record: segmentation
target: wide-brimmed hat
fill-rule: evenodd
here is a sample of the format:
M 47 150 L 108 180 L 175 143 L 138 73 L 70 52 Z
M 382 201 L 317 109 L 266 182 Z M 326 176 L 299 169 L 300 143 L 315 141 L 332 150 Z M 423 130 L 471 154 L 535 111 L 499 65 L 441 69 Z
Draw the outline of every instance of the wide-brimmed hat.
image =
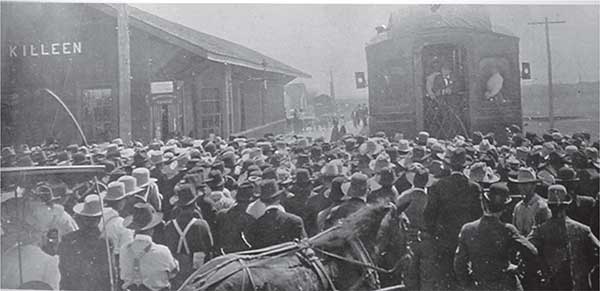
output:
M 376 155 L 383 151 L 383 146 L 372 139 L 367 139 L 364 143 L 359 146 L 359 152 L 362 154 Z
M 213 169 L 208 173 L 207 177 L 204 181 L 208 186 L 212 188 L 215 187 L 219 187 L 224 185 L 225 181 L 223 177 L 222 171 Z
M 194 185 L 190 184 L 180 184 L 175 187 L 175 195 L 170 198 L 169 201 L 170 205 L 185 206 L 190 205 L 197 200 L 199 196 L 196 191 Z
M 148 185 L 157 181 L 156 177 L 155 179 L 150 177 L 150 173 L 148 169 L 143 167 L 141 167 L 133 170 L 131 176 L 132 176 L 136 179 L 136 183 L 137 187 L 144 187 Z
M 556 182 L 575 182 L 581 180 L 577 177 L 577 173 L 573 168 L 566 166 L 562 166 L 557 172 L 557 176 L 555 179 Z
M 246 182 L 243 182 L 239 185 L 235 196 L 235 200 L 239 202 L 247 202 L 251 201 L 259 195 L 257 194 L 255 184 L 252 183 L 248 181 L 244 181 Z
M 118 178 L 117 181 L 123 183 L 124 187 L 125 193 L 127 196 L 135 194 L 143 190 L 143 188 L 137 186 L 137 181 L 135 177 L 127 175 L 125 175 Z
M 512 199 L 510 196 L 510 191 L 506 183 L 493 183 L 489 189 L 485 190 L 482 196 L 485 199 L 492 211 L 496 212 L 501 210 L 509 204 L 511 203 Z
M 593 147 L 587 147 L 585 150 L 585 155 L 590 159 L 592 164 L 597 168 L 600 168 L 600 160 L 598 152 L 598 149 L 597 149 Z
M 493 169 L 484 162 L 477 162 L 468 167 L 463 172 L 467 177 L 475 182 L 489 184 L 495 183 L 500 180 L 500 176 L 494 173 Z
M 275 179 L 267 179 L 265 180 L 260 181 L 260 199 L 263 200 L 267 200 L 272 199 L 281 195 L 285 194 L 286 191 L 281 189 Z
M 108 184 L 106 191 L 101 192 L 100 194 L 105 201 L 117 201 L 127 197 L 128 196 L 125 190 L 125 186 L 124 183 L 117 181 L 113 181 Z
M 97 217 L 102 215 L 102 205 L 100 201 L 100 197 L 94 193 L 90 195 L 86 196 L 84 202 L 76 204 L 73 208 L 74 213 L 82 216 L 93 217 Z
M 150 229 L 162 222 L 163 214 L 156 211 L 152 205 L 144 202 L 135 203 L 132 213 L 133 214 L 126 217 L 123 222 L 123 226 L 130 229 L 141 231 Z
M 162 151 L 158 150 L 149 150 L 148 153 L 149 159 L 152 164 L 157 165 L 155 164 L 165 163 L 168 161 L 164 159 L 164 154 Z
M 436 180 L 437 182 L 437 180 L 429 171 L 424 165 L 420 163 L 415 162 L 408 165 L 407 170 L 405 176 L 407 181 L 412 185 L 414 185 L 414 179 L 417 174 L 422 175 L 426 174 L 428 175 L 428 179 L 425 188 L 431 187 Z
M 416 139 L 416 143 L 419 145 L 425 146 L 427 143 L 428 139 L 429 139 L 430 135 L 429 133 L 425 131 L 420 131 L 422 132 L 419 132 Z
M 537 177 L 535 172 L 532 168 L 526 167 L 520 167 L 517 173 L 517 178 L 513 178 L 509 177 L 509 181 L 515 183 L 519 184 L 530 183 L 537 183 L 540 181 Z
M 298 170 L 297 168 L 295 175 L 293 179 L 295 184 L 300 185 L 307 185 L 313 182 L 313 179 L 311 178 L 310 171 L 307 169 L 303 168 L 299 168 Z
M 329 162 L 323 166 L 321 170 L 321 175 L 324 177 L 334 177 L 340 175 L 340 170 L 338 166 L 335 163 Z
M 369 163 L 369 168 L 375 173 L 377 173 L 384 168 L 388 168 L 395 167 L 395 165 L 391 163 L 391 159 L 387 153 L 380 153 L 375 160 L 371 160 Z
M 396 180 L 396 178 L 394 170 L 388 167 L 384 167 L 378 172 L 380 177 L 378 183 L 383 186 L 390 186 L 394 184 Z
M 350 177 L 350 181 L 348 184 L 347 190 L 346 194 L 350 197 L 365 197 L 367 193 L 368 181 L 367 183 L 368 179 L 367 175 L 360 173 L 355 173 Z M 343 185 L 341 189 L 344 189 Z
M 453 150 L 448 152 L 449 156 L 445 160 L 448 164 L 453 165 L 467 166 L 469 163 L 467 157 L 467 153 L 465 149 L 461 147 L 458 147 Z
M 89 164 L 90 162 L 86 155 L 84 153 L 80 152 L 77 152 L 72 155 L 72 164 L 75 165 L 82 165 Z
M 54 191 L 50 185 L 44 182 L 42 182 L 37 184 L 35 188 L 33 189 L 33 193 L 38 196 L 47 196 L 43 199 L 46 201 L 55 201 L 60 199 L 60 197 L 55 196 L 55 192 Z
M 548 187 L 547 196 L 548 197 L 547 201 L 548 205 L 567 205 L 571 204 L 573 200 L 572 198 L 568 193 L 564 185 L 552 185 Z

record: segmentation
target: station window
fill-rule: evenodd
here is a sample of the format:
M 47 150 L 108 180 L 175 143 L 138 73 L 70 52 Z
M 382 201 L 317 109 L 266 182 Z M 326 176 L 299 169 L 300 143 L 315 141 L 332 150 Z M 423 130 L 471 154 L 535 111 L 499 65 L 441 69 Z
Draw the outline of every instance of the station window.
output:
M 217 88 L 203 88 L 201 92 L 201 97 L 196 112 L 200 113 L 199 125 L 200 135 L 204 137 L 208 136 L 211 133 L 220 133 L 221 129 L 222 118 L 221 111 L 221 105 L 220 90 Z

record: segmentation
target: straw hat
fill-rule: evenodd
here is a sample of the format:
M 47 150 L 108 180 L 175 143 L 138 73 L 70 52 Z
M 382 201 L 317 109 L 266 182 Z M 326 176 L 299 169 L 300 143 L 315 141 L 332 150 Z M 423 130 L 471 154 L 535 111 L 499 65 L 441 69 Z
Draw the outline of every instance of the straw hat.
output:
M 125 195 L 129 196 L 137 193 L 143 190 L 142 188 L 137 186 L 137 183 L 136 178 L 132 177 L 134 176 L 125 175 L 120 177 L 119 177 L 117 181 L 123 183 L 125 191 Z
M 140 167 L 142 168 L 137 168 L 132 171 L 132 176 L 136 179 L 136 183 L 137 187 L 144 187 L 148 185 L 157 181 L 157 179 L 156 178 L 152 178 L 151 179 L 149 170 L 146 168 Z
M 537 183 L 540 181 L 536 176 L 535 171 L 531 168 L 525 167 L 521 167 L 518 171 L 517 175 L 517 179 L 509 177 L 509 181 L 519 184 L 530 183 Z
M 86 196 L 86 197 L 83 203 L 78 203 L 73 207 L 73 211 L 77 214 L 82 216 L 93 217 L 97 217 L 102 215 L 102 206 L 100 202 L 100 198 L 97 194 L 93 194 Z
M 109 183 L 107 187 L 107 190 L 100 193 L 100 194 L 105 201 L 117 201 L 127 197 L 128 195 L 126 194 L 125 187 L 124 183 L 116 181 Z

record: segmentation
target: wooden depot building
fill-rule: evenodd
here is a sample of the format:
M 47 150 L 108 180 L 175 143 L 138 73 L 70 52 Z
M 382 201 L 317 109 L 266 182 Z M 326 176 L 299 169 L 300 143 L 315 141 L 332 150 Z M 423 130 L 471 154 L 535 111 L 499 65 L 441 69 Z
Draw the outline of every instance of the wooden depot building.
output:
M 128 140 L 148 141 L 154 138 L 166 139 L 173 136 L 186 135 L 201 139 L 211 133 L 223 136 L 242 134 L 250 136 L 271 132 L 277 133 L 285 128 L 284 85 L 298 77 L 311 77 L 305 73 L 253 50 L 229 41 L 203 33 L 124 4 L 42 3 L 1 2 L 1 66 L 2 144 L 30 143 L 38 144 L 48 137 L 57 138 L 61 143 L 79 142 L 75 125 L 58 103 L 43 89 L 48 89 L 60 97 L 76 117 L 90 142 L 102 142 L 118 137 Z

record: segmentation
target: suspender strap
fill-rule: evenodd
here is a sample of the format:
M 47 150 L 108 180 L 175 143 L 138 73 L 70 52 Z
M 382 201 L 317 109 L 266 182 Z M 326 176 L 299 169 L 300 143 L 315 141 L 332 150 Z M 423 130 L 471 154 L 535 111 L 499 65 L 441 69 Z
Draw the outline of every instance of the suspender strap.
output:
M 197 218 L 192 218 L 188 223 L 182 232 L 181 228 L 175 219 L 171 220 L 173 221 L 173 225 L 175 229 L 179 235 L 179 238 L 177 248 L 177 253 L 181 253 L 182 246 L 184 249 L 186 254 L 191 254 L 186 238 L 187 233 L 188 233 L 191 228 L 191 227 L 197 220 Z

